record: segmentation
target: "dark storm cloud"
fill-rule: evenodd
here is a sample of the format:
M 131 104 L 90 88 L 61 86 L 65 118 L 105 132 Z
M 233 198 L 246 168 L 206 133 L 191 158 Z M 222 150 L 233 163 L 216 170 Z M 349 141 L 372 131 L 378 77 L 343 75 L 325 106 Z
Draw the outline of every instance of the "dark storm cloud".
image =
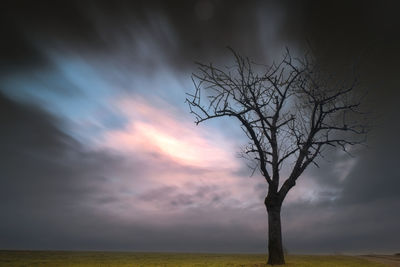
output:
M 70 42 L 77 42 L 73 45 L 79 45 L 78 40 L 82 43 L 89 42 L 97 43 L 99 41 L 93 34 L 93 30 L 90 23 L 85 16 L 81 14 L 76 2 L 60 2 L 56 3 L 52 1 L 30 2 L 32 1 L 6 1 L 3 5 L 1 11 L 1 33 L 2 37 L 0 56 L 1 54 L 1 65 L 3 71 L 9 71 L 15 68 L 44 67 L 48 62 L 37 45 L 32 42 L 32 38 L 48 38 L 48 40 L 62 40 Z
M 398 120 L 400 113 L 398 108 L 399 88 L 398 70 L 400 41 L 397 33 L 400 25 L 394 2 L 377 3 L 338 1 L 330 3 L 320 1 L 272 2 L 250 1 L 243 2 L 205 1 L 122 1 L 118 2 L 48 1 L 10 1 L 1 8 L 0 72 L 4 76 L 14 72 L 54 67 L 40 45 L 68 48 L 78 53 L 112 57 L 118 54 L 119 42 L 128 43 L 132 51 L 125 60 L 150 66 L 160 60 L 159 54 L 176 70 L 186 72 L 196 60 L 207 62 L 223 62 L 226 56 L 225 46 L 229 45 L 252 58 L 266 60 L 282 45 L 298 48 L 305 47 L 308 39 L 314 54 L 334 72 L 341 72 L 341 67 L 359 60 L 361 87 L 370 90 L 366 102 L 377 118 L 374 122 L 377 126 L 371 133 L 368 149 L 357 153 L 355 164 L 341 182 L 338 178 L 342 165 L 334 163 L 348 161 L 340 154 L 331 156 L 332 162 L 323 163 L 320 170 L 309 170 L 308 175 L 323 189 L 319 200 L 287 204 L 283 210 L 284 237 L 289 251 L 298 252 L 394 251 L 398 249 L 398 235 L 400 195 L 398 189 L 400 185 L 398 166 L 400 149 Z M 64 133 L 62 122 L 33 105 L 22 104 L 0 96 L 0 183 L 0 212 L 3 218 L 0 223 L 0 248 L 183 250 L 263 251 L 265 247 L 263 228 L 248 229 L 248 218 L 264 223 L 266 219 L 262 206 L 256 216 L 245 210 L 225 212 L 212 208 L 177 216 L 176 225 L 157 225 L 155 221 L 125 222 L 110 216 L 106 217 L 87 205 L 94 203 L 104 205 L 120 201 L 109 194 L 101 195 L 102 189 L 98 186 L 109 174 L 109 168 L 122 168 L 124 159 L 105 152 L 87 151 L 83 145 Z M 161 187 L 155 191 L 144 192 L 137 200 L 162 203 L 166 198 L 176 200 L 162 204 L 172 209 L 174 205 L 186 207 L 204 197 L 215 199 L 216 204 L 227 195 L 212 188 L 200 188 L 192 194 L 183 194 L 173 187 Z M 148 45 L 157 50 L 140 57 L 142 49 Z M 265 193 L 265 183 L 257 187 L 260 200 Z M 142 162 L 134 174 L 139 176 L 146 166 Z M 227 221 L 214 221 L 207 218 L 218 218 L 222 215 Z
M 95 154 L 86 152 L 80 144 L 60 130 L 61 125 L 57 119 L 34 106 L 19 104 L 0 95 L 0 122 L 2 126 L 0 132 L 0 167 L 1 171 L 0 180 L 0 211 L 2 218 L 0 225 L 1 232 L 0 247 L 5 248 L 9 247 L 23 248 L 26 241 L 28 245 L 31 240 L 38 240 L 38 245 L 45 243 L 57 236 L 63 228 L 88 215 L 83 212 L 93 192 L 96 192 L 96 184 L 102 181 L 107 173 L 102 167 L 105 163 L 114 165 L 117 159 L 106 154 L 99 153 Z
M 400 237 L 397 230 L 399 221 L 398 216 L 395 211 L 399 209 L 399 198 L 383 198 L 378 200 L 374 200 L 356 204 L 352 203 L 341 204 L 329 202 L 324 202 L 317 204 L 304 203 L 285 207 L 282 212 L 283 218 L 284 239 L 286 246 L 289 251 L 301 253 L 331 253 L 335 252 L 346 253 L 385 253 L 396 252 L 398 249 L 398 241 Z
M 395 33 L 399 23 L 395 12 L 390 1 L 374 5 L 365 2 L 355 1 L 350 2 L 338 1 L 328 4 L 315 1 L 295 1 L 297 3 L 264 1 L 232 2 L 199 0 L 195 1 L 63 1 L 59 2 L 43 1 L 36 3 L 29 1 L 8 1 L 2 9 L 2 35 L 7 37 L 1 44 L 5 46 L 2 50 L 3 63 L 40 63 L 41 54 L 32 40 L 44 41 L 54 45 L 65 44 L 73 49 L 95 54 L 101 52 L 109 52 L 120 40 L 131 41 L 132 51 L 141 52 L 138 47 L 142 41 L 157 43 L 172 65 L 181 69 L 192 65 L 195 60 L 216 62 L 220 57 L 225 58 L 224 48 L 228 45 L 255 59 L 269 55 L 276 45 L 299 45 L 304 47 L 308 40 L 317 54 L 330 61 L 336 61 L 363 56 L 369 57 L 374 51 L 379 53 L 378 57 L 392 55 L 399 41 Z M 150 40 L 139 40 L 144 32 Z
M 345 180 L 343 187 L 344 189 L 342 200 L 346 203 L 369 203 L 367 202 L 383 199 L 396 199 L 400 204 L 400 194 L 398 189 L 400 188 L 400 173 L 397 167 L 399 163 L 399 159 L 398 155 L 400 150 L 400 145 L 398 139 L 398 134 L 400 130 L 399 124 L 395 122 L 397 118 L 393 118 L 390 125 L 386 125 L 380 126 L 384 129 L 377 130 L 379 134 L 377 136 L 378 140 L 371 141 L 371 148 L 360 156 L 360 160 L 349 175 L 349 179 Z M 398 216 L 397 221 L 400 221 L 400 216 Z
M 335 71 L 340 73 L 340 69 L 357 61 L 363 87 L 368 87 L 371 93 L 379 97 L 372 100 L 376 101 L 386 100 L 396 91 L 394 87 L 398 86 L 395 79 L 396 67 L 400 58 L 398 47 L 400 43 L 400 37 L 396 32 L 400 25 L 394 1 L 384 1 L 378 4 L 366 1 L 337 1 L 330 3 L 325 3 L 318 1 L 300 1 L 295 4 L 287 6 L 287 15 L 281 32 L 282 38 L 298 42 L 302 40 L 309 40 L 311 48 L 320 60 L 333 67 Z
M 274 18 L 279 18 L 281 10 L 278 4 L 269 2 L 230 2 L 201 0 L 201 1 L 120 1 L 113 2 L 105 1 L 43 1 L 39 3 L 28 1 L 8 1 L 1 10 L 2 23 L 1 34 L 6 37 L 2 43 L 1 53 L 3 70 L 9 71 L 10 67 L 23 68 L 30 66 L 43 67 L 50 63 L 43 54 L 39 46 L 43 44 L 56 47 L 65 46 L 76 52 L 88 54 L 106 53 L 118 53 L 119 43 L 123 42 L 128 43 L 131 55 L 124 54 L 131 60 L 139 60 L 144 45 L 155 45 L 171 65 L 181 70 L 193 66 L 193 61 L 216 61 L 225 55 L 220 52 L 226 52 L 225 47 L 229 45 L 250 56 L 262 57 L 270 53 L 265 47 L 265 38 L 273 40 L 273 34 L 279 25 Z M 157 59 L 147 57 L 141 64 L 151 66 Z M 265 19 L 260 26 L 260 18 Z
M 398 152 L 400 148 L 398 140 L 398 125 L 393 118 L 393 114 L 389 113 L 390 123 L 385 123 L 371 133 L 375 136 L 370 140 L 368 148 L 362 148 L 354 152 L 354 158 L 342 153 L 333 153 L 327 156 L 327 160 L 321 160 L 320 169 L 312 167 L 304 174 L 313 180 L 321 187 L 318 200 L 287 204 L 283 209 L 283 225 L 285 241 L 288 249 L 303 253 L 322 252 L 373 253 L 397 252 L 399 243 L 400 235 L 397 230 L 400 220 L 400 216 L 397 211 L 400 207 L 400 196 L 399 191 L 400 185 L 399 172 L 396 167 L 399 163 Z M 344 170 L 346 162 L 353 161 L 349 170 Z M 298 184 L 302 183 L 301 177 Z M 341 173 L 345 174 L 341 178 Z
M 322 187 L 334 190 L 334 198 L 328 200 L 322 197 L 319 203 L 305 202 L 286 206 L 284 210 L 283 227 L 287 231 L 285 237 L 288 247 L 304 252 L 321 251 L 354 252 L 397 251 L 400 238 L 395 227 L 400 223 L 400 215 L 395 211 L 399 209 L 400 197 L 399 189 L 400 184 L 399 173 L 396 167 L 399 163 L 400 142 L 398 140 L 398 120 L 400 113 L 397 103 L 399 96 L 398 64 L 400 60 L 400 37 L 397 33 L 400 24 L 393 0 L 375 3 L 356 1 L 337 1 L 329 3 L 318 1 L 301 1 L 285 6 L 287 11 L 281 33 L 281 38 L 305 47 L 307 38 L 318 60 L 333 72 L 342 75 L 347 67 L 357 62 L 360 86 L 359 90 L 367 90 L 368 94 L 364 101 L 364 108 L 371 112 L 370 122 L 374 127 L 369 135 L 367 148 L 358 148 L 354 151 L 355 159 L 342 154 L 328 153 L 328 161 L 321 160 L 321 169 L 309 169 L 307 174 Z M 339 177 L 346 163 L 354 159 L 354 165 L 341 182 Z

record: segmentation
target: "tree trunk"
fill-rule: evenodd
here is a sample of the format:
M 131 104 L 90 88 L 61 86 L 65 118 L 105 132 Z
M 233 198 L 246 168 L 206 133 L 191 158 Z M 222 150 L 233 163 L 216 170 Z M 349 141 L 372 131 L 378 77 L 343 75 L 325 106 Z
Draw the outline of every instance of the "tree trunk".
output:
M 281 210 L 281 203 L 268 203 L 267 201 L 266 206 L 268 213 L 268 249 L 269 253 L 268 264 L 273 265 L 281 265 L 285 264 L 283 249 L 282 243 L 281 224 L 281 218 L 280 214 Z

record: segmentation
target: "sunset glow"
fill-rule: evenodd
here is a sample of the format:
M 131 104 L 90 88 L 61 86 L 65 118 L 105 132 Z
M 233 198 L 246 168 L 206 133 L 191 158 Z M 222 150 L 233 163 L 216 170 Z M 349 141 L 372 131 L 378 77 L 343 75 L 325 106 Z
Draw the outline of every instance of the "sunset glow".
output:
M 158 108 L 150 105 L 142 98 L 137 99 L 133 98 L 129 100 L 125 99 L 117 103 L 122 115 L 129 120 L 125 128 L 118 130 L 112 130 L 105 133 L 104 145 L 119 151 L 131 152 L 154 153 L 170 158 L 179 164 L 205 168 L 219 166 L 216 168 L 233 170 L 238 168 L 239 164 L 234 152 L 235 144 L 231 141 L 227 140 L 218 132 L 211 129 L 206 130 L 204 127 L 196 126 L 186 115 L 182 114 L 177 118 L 173 108 L 167 104 L 162 102 L 162 107 Z

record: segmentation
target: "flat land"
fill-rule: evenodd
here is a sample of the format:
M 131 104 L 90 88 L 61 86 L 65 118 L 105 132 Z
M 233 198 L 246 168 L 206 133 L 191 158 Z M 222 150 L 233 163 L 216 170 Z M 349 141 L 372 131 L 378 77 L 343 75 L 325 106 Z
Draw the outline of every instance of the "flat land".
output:
M 51 267 L 64 266 L 72 267 L 107 266 L 118 267 L 147 266 L 184 267 L 193 267 L 212 266 L 217 267 L 232 266 L 250 266 L 255 267 L 266 266 L 266 256 L 258 254 L 198 254 L 176 253 L 147 253 L 125 252 L 81 252 L 59 251 L 0 251 L 0 266 L 10 266 L 14 267 L 25 266 Z M 286 257 L 287 266 L 296 267 L 379 267 L 391 266 L 380 262 L 371 261 L 368 257 L 359 257 L 335 255 L 329 256 L 310 256 L 290 255 Z
M 367 255 L 361 256 L 361 257 L 370 261 L 382 263 L 389 267 L 400 267 L 400 254 L 396 254 L 398 255 Z

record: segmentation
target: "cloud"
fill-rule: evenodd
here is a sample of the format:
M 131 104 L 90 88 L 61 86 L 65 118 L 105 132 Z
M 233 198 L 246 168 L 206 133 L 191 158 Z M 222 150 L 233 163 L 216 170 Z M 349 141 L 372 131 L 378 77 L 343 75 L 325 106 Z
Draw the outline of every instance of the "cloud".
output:
M 152 153 L 160 155 L 162 157 L 166 157 L 180 165 L 186 165 L 201 168 L 210 168 L 218 165 L 220 169 L 229 169 L 233 171 L 239 167 L 240 163 L 233 150 L 236 145 L 230 140 L 226 140 L 223 135 L 215 129 L 211 128 L 197 127 L 188 118 L 187 114 L 178 109 L 173 109 L 170 105 L 159 99 L 156 96 L 152 98 L 151 103 L 140 97 L 125 97 L 114 104 L 120 111 L 122 116 L 128 121 L 123 129 L 107 131 L 100 142 L 107 148 L 134 153 L 135 154 L 139 153 L 146 154 Z
M 229 53 L 221 54 L 228 45 L 255 57 L 273 56 L 272 50 L 279 26 L 283 11 L 280 5 L 271 1 L 227 4 L 219 1 L 191 1 L 166 3 L 162 1 L 120 1 L 112 4 L 106 1 L 87 2 L 65 1 L 55 4 L 51 1 L 46 1 L 39 4 L 24 1 L 18 3 L 7 2 L 2 10 L 3 26 L 1 30 L 3 36 L 9 36 L 3 44 L 2 55 L 4 66 L 11 64 L 16 67 L 12 70 L 27 69 L 34 67 L 54 67 L 41 48 L 53 49 L 63 53 L 72 51 L 83 57 L 95 57 L 99 54 L 107 55 L 111 58 L 117 59 L 120 68 L 143 69 L 151 73 L 161 60 L 173 68 L 186 73 L 187 68 L 193 68 L 193 61 L 219 61 L 226 58 Z M 137 65 L 132 68 L 131 63 L 136 61 Z M 267 44 L 269 49 L 264 49 Z M 4 67 L 3 71 L 9 72 Z
M 186 249 L 210 250 L 209 245 L 215 242 L 214 248 L 223 251 L 231 249 L 228 245 L 230 238 L 226 239 L 230 234 L 236 231 L 244 233 L 235 237 L 250 240 L 255 233 L 251 229 L 245 230 L 247 220 L 237 210 L 251 214 L 245 207 L 251 204 L 240 200 L 252 194 L 251 188 L 243 190 L 243 185 L 249 182 L 241 177 L 232 177 L 223 169 L 208 169 L 204 167 L 182 165 L 165 155 L 152 159 L 135 154 L 126 155 L 103 149 L 89 150 L 60 130 L 62 122 L 37 107 L 15 102 L 2 96 L 1 107 L 8 113 L 2 112 L 1 123 L 7 123 L 6 132 L 2 130 L 1 179 L 2 180 L 0 212 L 7 215 L 7 220 L 3 220 L 0 225 L 1 232 L 5 233 L 0 240 L 0 247 L 20 249 L 28 248 L 47 249 L 134 249 L 165 250 L 169 248 L 168 242 L 177 242 L 173 249 L 184 248 L 178 244 L 187 242 Z M 219 232 L 220 241 L 200 237 L 206 228 L 211 234 Z M 238 243 L 236 249 L 246 248 L 242 243 Z M 232 224 L 235 217 L 238 221 Z M 206 218 L 213 215 L 214 219 Z
M 328 153 L 329 162 L 321 161 L 321 169 L 309 168 L 289 194 L 283 210 L 284 239 L 290 252 L 319 252 L 396 251 L 399 238 L 397 232 L 399 203 L 397 167 L 399 146 L 397 120 L 399 116 L 397 71 L 399 39 L 394 33 L 400 24 L 394 9 L 385 3 L 373 5 L 338 1 L 328 7 L 316 1 L 302 1 L 294 4 L 265 2 L 228 3 L 223 1 L 145 2 L 70 2 L 7 3 L 1 9 L 1 34 L 8 37 L 1 42 L 0 67 L 1 91 L 7 95 L 0 95 L 0 183 L 0 211 L 5 219 L 0 222 L 0 248 L 55 249 L 113 249 L 211 251 L 265 251 L 267 227 L 263 201 L 267 187 L 260 175 L 250 178 L 242 162 L 235 157 L 236 148 L 243 140 L 235 122 L 223 120 L 195 127 L 183 106 L 184 92 L 190 88 L 189 76 L 196 61 L 226 64 L 229 55 L 224 47 L 228 45 L 262 63 L 277 57 L 285 44 L 296 52 L 301 51 L 308 38 L 318 59 L 340 74 L 343 65 L 360 56 L 360 78 L 363 88 L 368 87 L 370 92 L 365 104 L 376 113 L 378 127 L 371 134 L 368 150 L 355 151 L 357 158 L 351 159 L 339 153 Z
M 8 127 L 2 129 L 0 142 L 1 148 L 1 197 L 0 212 L 8 219 L 1 222 L 0 231 L 4 234 L 0 240 L 1 248 L 28 248 L 27 244 L 34 240 L 38 240 L 38 247 L 43 245 L 42 241 L 46 240 L 51 243 L 51 239 L 57 238 L 60 230 L 70 222 L 72 226 L 81 216 L 85 216 L 86 207 L 97 187 L 108 174 L 104 167 L 106 161 L 108 166 L 117 165 L 119 159 L 106 153 L 92 153 L 83 148 L 78 142 L 60 130 L 61 122 L 51 115 L 34 106 L 24 105 L 19 104 L 0 95 L 1 109 L 0 122 Z

